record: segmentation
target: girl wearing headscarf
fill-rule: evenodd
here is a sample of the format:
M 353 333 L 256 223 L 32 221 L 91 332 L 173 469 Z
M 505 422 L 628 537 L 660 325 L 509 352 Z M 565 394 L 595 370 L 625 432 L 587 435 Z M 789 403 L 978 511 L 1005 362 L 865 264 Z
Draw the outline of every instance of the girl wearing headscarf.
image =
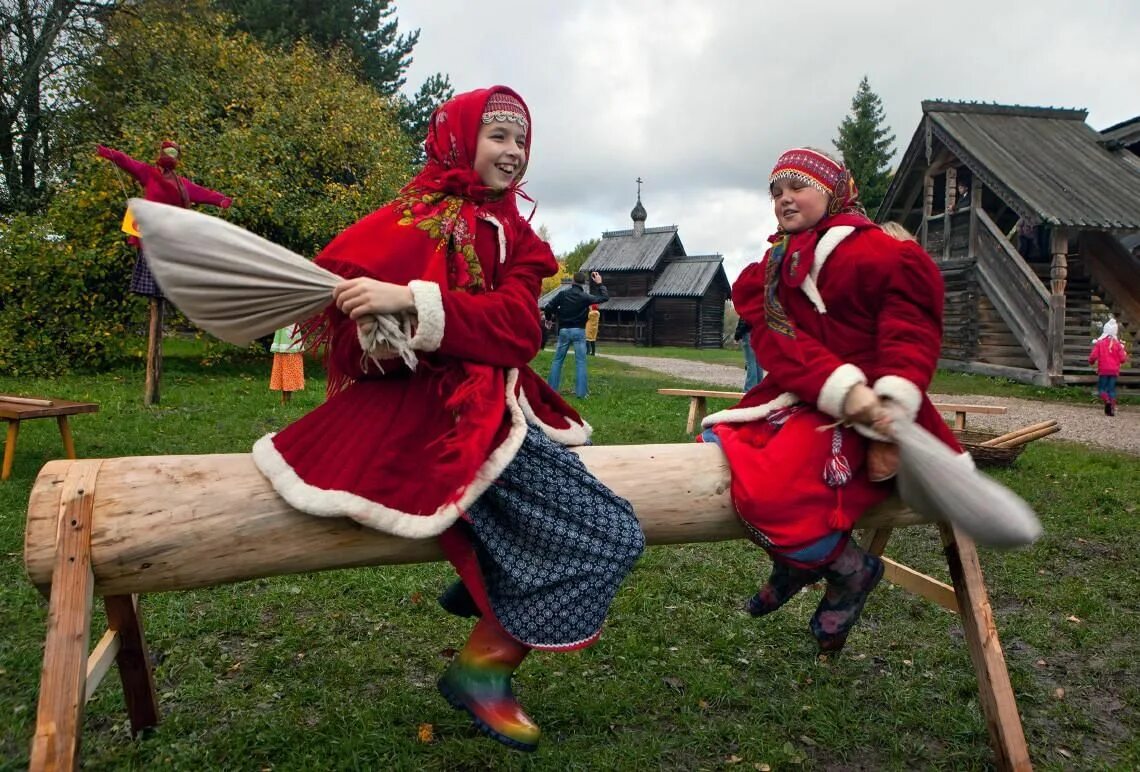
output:
M 890 425 L 889 401 L 956 450 L 961 448 L 925 393 L 936 369 L 941 342 L 943 286 L 936 264 L 915 242 L 895 240 L 867 218 L 848 170 L 833 158 L 809 148 L 794 148 L 780 156 L 768 181 L 779 227 L 764 258 L 743 270 L 731 293 L 740 318 L 751 326 L 751 343 L 768 374 L 732 408 L 707 416 L 702 440 L 719 442 L 731 467 L 733 503 L 751 539 L 768 552 L 774 565 L 768 582 L 747 604 L 753 617 L 772 613 L 810 583 L 826 579 L 826 591 L 809 624 L 822 652 L 840 650 L 883 572 L 882 560 L 860 549 L 850 535 L 861 514 L 890 495 L 897 456 L 886 441 Z
M 1098 374 L 1098 393 L 1104 405 L 1105 416 L 1114 416 L 1116 411 L 1116 386 L 1121 368 L 1128 356 L 1125 348 L 1118 336 L 1118 322 L 1110 317 L 1103 325 L 1101 335 L 1095 340 L 1088 359 L 1090 365 L 1096 364 Z
M 531 146 L 531 116 L 520 96 L 508 88 L 498 86 L 458 95 L 434 111 L 425 144 L 427 164 L 395 200 L 348 228 L 330 243 L 315 262 L 347 279 L 334 290 L 334 304 L 307 325 L 308 338 L 327 345 L 330 397 L 323 405 L 277 434 L 259 440 L 253 459 L 281 496 L 298 509 L 319 516 L 348 516 L 367 526 L 406 538 L 438 538 L 461 579 L 439 599 L 448 612 L 479 618 L 467 642 L 437 686 L 454 708 L 466 710 L 480 730 L 508 746 L 529 751 L 536 747 L 540 731 L 511 694 L 510 677 L 532 648 L 570 651 L 595 642 L 615 592 L 644 547 L 644 538 L 630 505 L 599 482 L 566 446 L 586 444 L 592 428 L 528 367 L 542 340 L 537 300 L 542 280 L 559 268 L 551 251 L 515 207 Z M 371 319 L 393 314 L 407 325 L 415 367 L 395 355 Z

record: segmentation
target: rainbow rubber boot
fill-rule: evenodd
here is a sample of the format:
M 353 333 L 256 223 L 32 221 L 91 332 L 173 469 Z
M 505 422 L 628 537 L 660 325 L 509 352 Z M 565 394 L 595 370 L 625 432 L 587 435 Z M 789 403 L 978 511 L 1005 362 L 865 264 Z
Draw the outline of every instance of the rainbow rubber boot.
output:
M 463 649 L 451 663 L 437 684 L 440 692 L 453 708 L 465 710 L 481 732 L 511 748 L 528 752 L 536 750 L 541 730 L 522 709 L 511 689 L 511 676 L 531 649 L 511 638 L 495 620 L 481 619 L 476 625 Z

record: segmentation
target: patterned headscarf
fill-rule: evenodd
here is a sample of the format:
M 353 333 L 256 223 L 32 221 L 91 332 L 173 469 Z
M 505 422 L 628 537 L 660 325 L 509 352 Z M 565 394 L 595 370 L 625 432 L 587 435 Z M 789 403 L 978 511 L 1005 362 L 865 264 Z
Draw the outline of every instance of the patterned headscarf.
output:
M 866 216 L 866 212 L 859 200 L 858 189 L 850 173 L 843 164 L 818 151 L 808 148 L 794 148 L 783 153 L 777 161 L 770 175 L 769 185 L 783 179 L 795 179 L 818 190 L 829 198 L 828 216 L 846 213 Z

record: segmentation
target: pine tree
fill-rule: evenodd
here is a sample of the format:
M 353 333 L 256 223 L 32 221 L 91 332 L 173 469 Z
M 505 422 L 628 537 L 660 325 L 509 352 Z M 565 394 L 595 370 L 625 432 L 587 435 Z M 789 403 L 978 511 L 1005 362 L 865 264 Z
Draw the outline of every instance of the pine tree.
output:
M 845 117 L 839 127 L 839 136 L 833 143 L 843 156 L 844 162 L 858 185 L 861 201 L 873 217 L 885 195 L 891 177 L 889 163 L 894 153 L 892 147 L 895 137 L 884 124 L 885 118 L 881 98 L 871 90 L 868 78 L 864 75 L 851 102 L 851 113 Z

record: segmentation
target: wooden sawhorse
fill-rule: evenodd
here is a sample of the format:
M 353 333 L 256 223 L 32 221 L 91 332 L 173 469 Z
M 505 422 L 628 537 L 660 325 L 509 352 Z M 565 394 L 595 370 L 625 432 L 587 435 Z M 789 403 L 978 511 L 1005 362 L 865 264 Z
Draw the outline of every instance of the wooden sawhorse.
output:
M 436 539 L 403 539 L 364 528 L 345 518 L 312 517 L 293 510 L 277 496 L 247 454 L 50 461 L 39 473 L 29 500 L 24 562 L 31 582 L 50 595 L 50 610 L 31 766 L 32 770 L 77 770 L 85 702 L 114 658 L 119 664 L 133 731 L 158 723 L 158 709 L 141 625 L 133 595 L 207 587 L 254 578 L 367 565 L 401 564 L 441 560 L 442 554 Z M 634 506 L 649 545 L 696 543 L 745 538 L 744 530 L 731 505 L 729 468 L 722 451 L 714 444 L 671 444 L 586 447 L 575 449 L 590 471 Z M 1030 769 L 1028 750 L 973 541 L 949 526 L 939 525 L 952 586 L 885 558 L 888 579 L 958 613 L 966 637 L 997 768 L 1004 770 Z M 926 522 L 892 498 L 865 515 L 858 523 L 868 549 L 881 554 L 893 529 Z M 105 598 L 111 629 L 88 656 L 92 602 L 97 595 Z M 162 497 L 155 499 L 155 485 L 162 485 Z

